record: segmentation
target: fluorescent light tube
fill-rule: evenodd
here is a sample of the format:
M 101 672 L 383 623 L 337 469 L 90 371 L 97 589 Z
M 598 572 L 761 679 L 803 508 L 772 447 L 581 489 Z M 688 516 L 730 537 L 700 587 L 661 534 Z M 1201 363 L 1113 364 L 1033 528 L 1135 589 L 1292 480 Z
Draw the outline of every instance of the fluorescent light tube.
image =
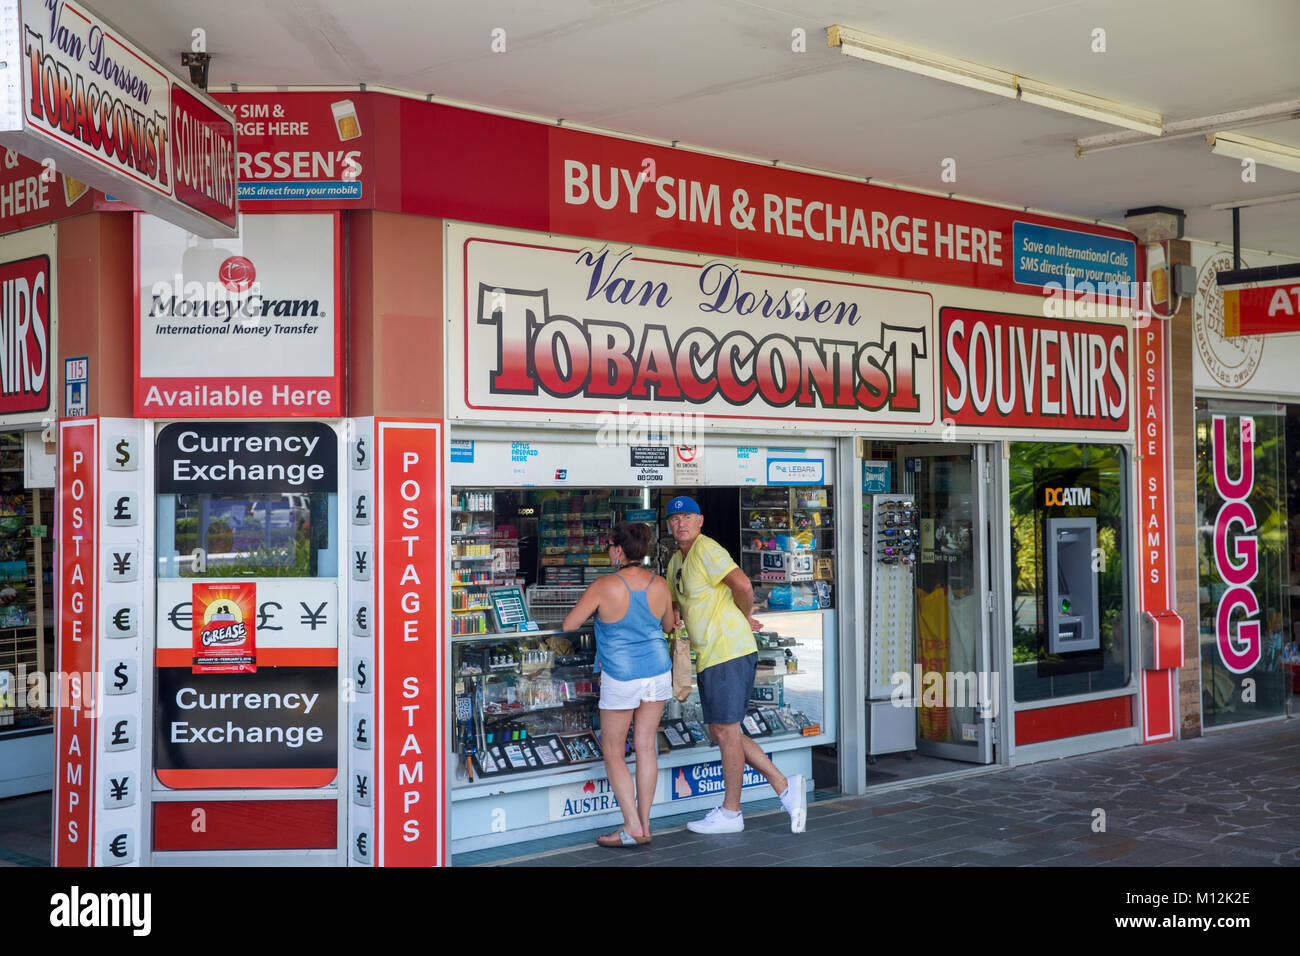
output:
M 1154 135 L 1160 135 L 1162 131 L 1162 118 L 1159 113 L 1125 105 L 1111 100 L 1033 80 L 1019 76 L 1018 83 L 1021 101 L 1041 106 Z
M 1159 113 L 1130 106 L 1099 97 L 1030 79 L 968 61 L 950 57 L 839 25 L 828 27 L 828 43 L 850 56 L 939 79 L 1008 98 L 1018 98 L 1028 103 L 1154 135 L 1162 133 L 1162 118 Z
M 1300 149 L 1233 133 L 1215 133 L 1206 135 L 1207 142 L 1211 145 L 1213 153 L 1239 159 L 1250 159 L 1259 164 L 1300 173 Z
M 828 28 L 828 42 L 831 47 L 839 46 L 843 53 L 861 59 L 946 81 L 1008 98 L 1016 98 L 1017 92 L 1015 75 L 967 61 L 949 57 L 883 38 L 848 27 L 836 25 Z

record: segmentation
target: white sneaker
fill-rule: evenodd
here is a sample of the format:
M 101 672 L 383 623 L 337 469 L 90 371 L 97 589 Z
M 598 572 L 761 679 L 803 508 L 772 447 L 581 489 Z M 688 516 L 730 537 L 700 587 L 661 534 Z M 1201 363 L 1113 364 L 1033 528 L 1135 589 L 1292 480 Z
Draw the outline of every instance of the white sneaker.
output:
M 702 820 L 688 822 L 687 827 L 691 832 L 706 834 L 717 834 L 739 832 L 744 830 L 743 814 L 738 812 L 732 816 L 726 815 L 720 807 L 712 809 Z
M 791 833 L 804 833 L 806 826 L 806 803 L 805 778 L 800 773 L 787 777 L 788 786 L 786 792 L 781 795 L 780 801 L 784 809 L 790 814 L 791 822 Z

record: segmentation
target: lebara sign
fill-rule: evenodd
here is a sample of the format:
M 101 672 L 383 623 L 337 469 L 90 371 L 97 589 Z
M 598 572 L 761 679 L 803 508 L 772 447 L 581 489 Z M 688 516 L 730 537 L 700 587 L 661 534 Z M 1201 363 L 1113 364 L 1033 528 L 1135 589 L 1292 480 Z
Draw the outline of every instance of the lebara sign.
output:
M 96 13 L 73 0 L 0 0 L 3 26 L 0 30 L 0 82 L 20 96 L 0 108 L 0 143 L 38 161 L 53 160 L 58 170 L 200 235 L 212 238 L 233 236 L 236 231 L 236 141 L 233 117 L 213 100 L 184 86 L 181 81 Z

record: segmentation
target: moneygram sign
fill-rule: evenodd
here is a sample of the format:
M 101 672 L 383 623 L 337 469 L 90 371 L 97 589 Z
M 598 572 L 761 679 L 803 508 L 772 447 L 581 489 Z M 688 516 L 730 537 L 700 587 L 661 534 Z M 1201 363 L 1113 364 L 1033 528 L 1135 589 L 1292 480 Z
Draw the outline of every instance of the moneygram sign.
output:
M 208 238 L 234 236 L 237 222 L 236 137 L 233 117 L 213 100 L 191 89 L 96 13 L 71 0 L 0 0 L 3 22 L 0 81 L 21 96 L 0 113 L 0 143 L 38 161 L 53 159 L 59 172 L 70 175 L 132 205 Z
M 141 417 L 236 417 L 335 416 L 341 411 L 341 308 L 339 221 L 334 213 L 241 216 L 241 235 L 238 239 L 202 240 L 154 217 L 143 217 L 139 229 L 135 409 Z

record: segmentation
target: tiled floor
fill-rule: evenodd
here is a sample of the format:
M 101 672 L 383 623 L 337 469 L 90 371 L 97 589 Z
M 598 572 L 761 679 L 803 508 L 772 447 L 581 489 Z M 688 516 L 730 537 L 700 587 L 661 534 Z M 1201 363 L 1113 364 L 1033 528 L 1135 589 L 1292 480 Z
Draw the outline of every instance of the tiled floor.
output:
M 1223 732 L 1188 741 L 1121 749 L 861 797 L 822 799 L 809 804 L 807 833 L 795 836 L 774 800 L 747 810 L 744 833 L 709 837 L 689 833 L 680 817 L 660 821 L 651 847 L 616 851 L 591 845 L 595 832 L 456 856 L 455 865 L 566 866 L 821 866 L 954 865 L 1015 866 L 1200 865 L 1297 865 L 1300 861 L 1300 721 L 1290 720 Z
M 687 815 L 657 820 L 653 845 L 627 851 L 593 846 L 595 831 L 454 856 L 457 866 L 842 866 L 933 865 L 1032 866 L 1300 865 L 1300 721 L 1288 720 L 1217 733 L 1193 740 L 1124 749 L 915 786 L 862 797 L 826 797 L 809 802 L 807 833 L 791 835 L 787 817 L 775 799 L 746 805 L 745 832 L 708 838 L 685 830 Z M 48 865 L 50 845 L 50 793 L 0 800 L 0 866 Z

